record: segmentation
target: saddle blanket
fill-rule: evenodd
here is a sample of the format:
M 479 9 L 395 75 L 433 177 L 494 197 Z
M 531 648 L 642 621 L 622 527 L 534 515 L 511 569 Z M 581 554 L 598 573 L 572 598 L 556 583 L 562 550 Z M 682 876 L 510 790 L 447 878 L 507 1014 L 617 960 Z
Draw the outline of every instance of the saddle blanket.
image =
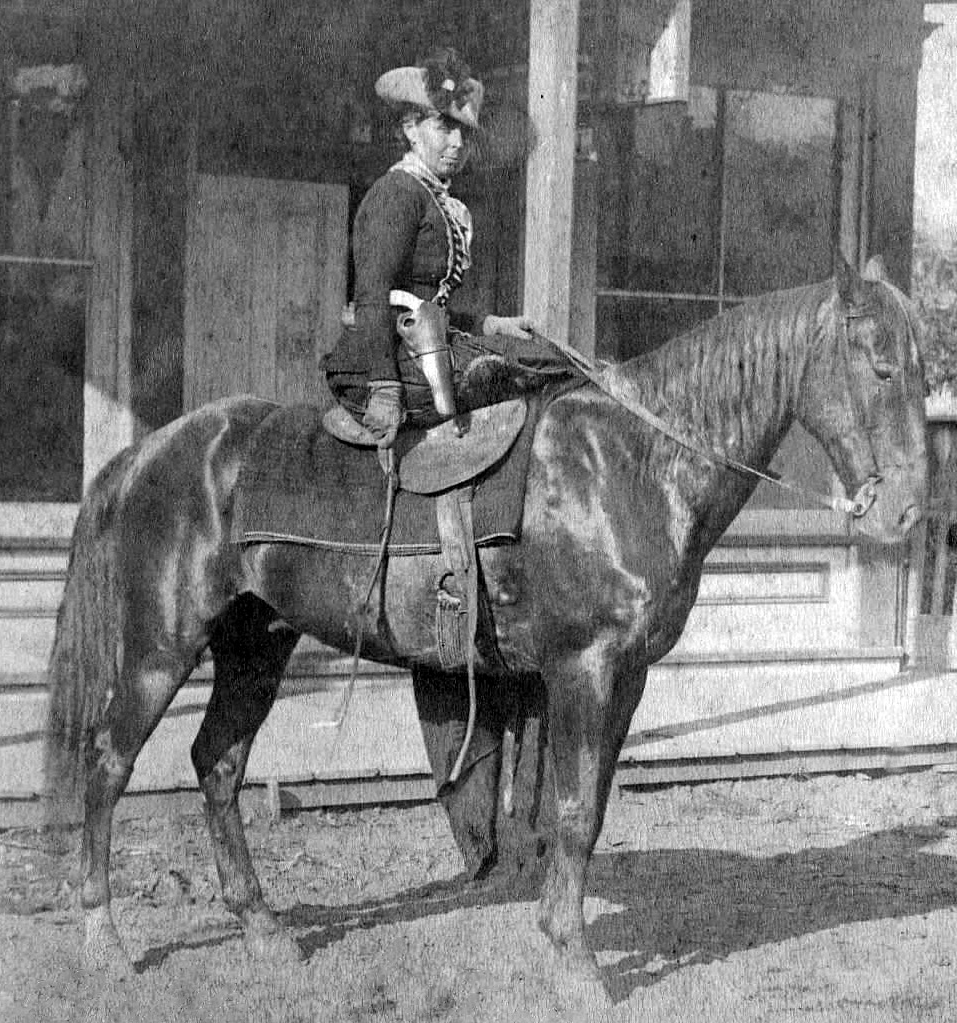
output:
M 231 540 L 236 543 L 293 542 L 351 553 L 377 555 L 384 523 L 387 482 L 375 450 L 356 448 L 331 437 L 323 428 L 320 408 L 301 405 L 278 409 L 265 419 L 253 439 L 250 455 L 241 469 L 236 492 Z M 540 402 L 532 398 L 524 426 L 506 456 L 477 478 L 473 508 L 475 541 L 481 545 L 515 542 L 520 536 L 527 472 Z M 396 496 L 389 548 L 391 555 L 440 553 L 434 498 L 400 490 Z

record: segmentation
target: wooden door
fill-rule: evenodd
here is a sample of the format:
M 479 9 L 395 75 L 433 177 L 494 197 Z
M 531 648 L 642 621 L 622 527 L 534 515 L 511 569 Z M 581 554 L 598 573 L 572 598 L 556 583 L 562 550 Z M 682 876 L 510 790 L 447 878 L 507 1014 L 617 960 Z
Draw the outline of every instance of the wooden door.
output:
M 184 412 L 224 395 L 249 393 L 286 403 L 325 400 L 318 359 L 336 344 L 347 287 L 348 189 L 342 186 L 249 178 L 195 175 L 192 182 L 188 222 L 185 293 Z

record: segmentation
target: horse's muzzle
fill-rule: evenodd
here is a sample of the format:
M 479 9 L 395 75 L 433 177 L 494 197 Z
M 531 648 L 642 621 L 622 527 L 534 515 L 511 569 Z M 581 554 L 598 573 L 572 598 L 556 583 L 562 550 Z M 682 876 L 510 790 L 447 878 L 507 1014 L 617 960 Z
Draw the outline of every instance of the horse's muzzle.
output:
M 922 477 L 903 471 L 893 470 L 883 476 L 870 477 L 857 491 L 849 503 L 848 516 L 856 531 L 878 542 L 893 544 L 905 540 L 912 529 L 921 520 L 924 495 Z
M 868 478 L 861 486 L 851 500 L 849 514 L 855 518 L 861 518 L 872 508 L 877 496 L 877 485 L 883 481 L 883 476 L 875 475 Z

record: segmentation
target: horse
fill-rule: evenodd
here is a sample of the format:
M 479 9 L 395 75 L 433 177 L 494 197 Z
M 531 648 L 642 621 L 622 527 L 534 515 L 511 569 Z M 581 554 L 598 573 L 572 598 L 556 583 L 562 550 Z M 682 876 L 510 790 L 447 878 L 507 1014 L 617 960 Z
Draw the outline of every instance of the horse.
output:
M 655 429 L 591 382 L 562 392 L 544 410 L 535 427 L 520 539 L 512 544 L 481 549 L 480 562 L 494 621 L 497 658 L 477 656 L 476 672 L 517 687 L 537 678 L 547 698 L 547 754 L 555 815 L 539 899 L 538 922 L 569 975 L 596 981 L 598 964 L 586 944 L 582 900 L 588 864 L 601 829 L 618 756 L 644 689 L 648 668 L 675 646 L 695 601 L 704 559 L 758 485 L 737 463 L 764 470 L 794 420 L 822 444 L 847 495 L 860 495 L 850 528 L 883 543 L 901 542 L 920 516 L 926 488 L 923 376 L 913 308 L 877 267 L 860 274 L 842 263 L 828 281 L 770 293 L 723 313 L 641 358 L 609 368 L 617 389 L 691 439 L 690 444 Z M 192 751 L 225 904 L 240 919 L 248 948 L 261 954 L 299 956 L 298 947 L 264 899 L 248 848 L 237 802 L 251 745 L 270 709 L 296 641 L 305 633 L 345 652 L 353 648 L 368 570 L 357 555 L 269 542 L 245 546 L 230 541 L 232 498 L 251 440 L 275 404 L 250 396 L 233 396 L 190 412 L 120 452 L 98 473 L 79 509 L 50 661 L 46 772 L 54 802 L 84 799 L 80 858 L 84 960 L 95 969 L 131 970 L 110 908 L 111 819 L 139 752 L 208 647 L 214 666 L 212 693 Z M 365 637 L 364 657 L 424 672 L 434 682 L 441 671 L 431 624 L 437 557 L 432 554 L 390 559 L 380 610 L 387 628 Z

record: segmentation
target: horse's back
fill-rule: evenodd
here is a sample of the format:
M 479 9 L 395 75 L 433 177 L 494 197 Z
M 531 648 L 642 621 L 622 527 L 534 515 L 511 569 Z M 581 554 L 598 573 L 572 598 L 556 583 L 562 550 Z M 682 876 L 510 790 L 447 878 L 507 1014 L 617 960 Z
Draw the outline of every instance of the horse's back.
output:
M 277 408 L 276 404 L 250 395 L 238 395 L 213 401 L 187 413 L 144 437 L 137 443 L 130 467 L 131 483 L 134 489 L 145 486 L 152 487 L 161 482 L 168 484 L 171 494 L 178 484 L 185 485 L 200 472 L 209 483 L 209 471 L 217 469 L 221 471 L 236 466 L 252 436 L 267 416 Z
M 179 596 L 210 611 L 230 592 L 238 558 L 229 543 L 228 517 L 236 481 L 253 436 L 266 417 L 277 408 L 275 403 L 251 396 L 244 395 L 220 399 L 195 409 L 141 439 L 124 453 L 121 472 L 108 477 L 116 495 L 113 536 L 128 585 L 129 599 L 149 605 Z M 174 595 L 163 581 L 177 580 Z

